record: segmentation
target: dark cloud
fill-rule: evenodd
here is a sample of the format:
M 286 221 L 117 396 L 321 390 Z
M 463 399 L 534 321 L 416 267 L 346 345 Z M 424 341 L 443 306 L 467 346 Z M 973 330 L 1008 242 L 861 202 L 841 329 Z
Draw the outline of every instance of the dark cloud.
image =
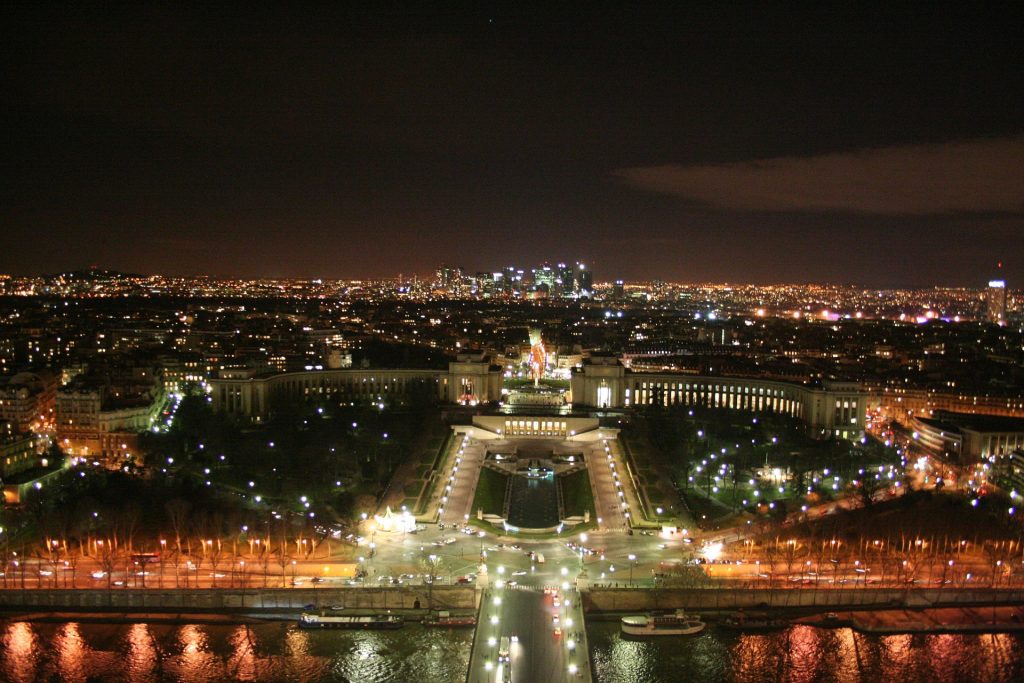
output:
M 726 210 L 784 212 L 845 212 L 884 215 L 934 215 L 964 213 L 1021 213 L 1024 206 L 1024 136 L 1005 138 L 893 147 L 802 157 L 785 157 L 723 164 L 665 165 L 620 169 L 614 174 L 635 187 L 676 196 Z

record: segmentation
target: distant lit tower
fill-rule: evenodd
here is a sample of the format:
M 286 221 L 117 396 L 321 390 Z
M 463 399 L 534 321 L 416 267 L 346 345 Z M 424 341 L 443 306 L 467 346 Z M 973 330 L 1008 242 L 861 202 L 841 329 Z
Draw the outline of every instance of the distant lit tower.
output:
M 987 308 L 987 321 L 1004 326 L 1006 322 L 1007 306 L 1006 284 L 1003 279 L 989 281 L 986 294 Z
M 463 268 L 459 266 L 444 265 L 437 271 L 437 281 L 441 288 L 448 290 L 449 292 L 453 292 L 461 288 L 463 276 Z
M 577 294 L 581 297 L 591 298 L 593 294 L 593 274 L 584 263 L 576 262 L 576 288 Z
M 542 288 L 550 294 L 555 294 L 556 271 L 551 267 L 549 263 L 544 263 L 542 266 L 533 270 L 534 287 L 538 290 Z
M 613 297 L 617 300 L 621 300 L 625 298 L 624 293 L 624 281 L 620 279 L 614 282 L 613 291 Z
M 574 293 L 575 285 L 575 277 L 573 267 L 564 263 L 558 263 L 557 267 L 558 279 L 560 290 L 559 294 L 566 297 L 570 296 Z

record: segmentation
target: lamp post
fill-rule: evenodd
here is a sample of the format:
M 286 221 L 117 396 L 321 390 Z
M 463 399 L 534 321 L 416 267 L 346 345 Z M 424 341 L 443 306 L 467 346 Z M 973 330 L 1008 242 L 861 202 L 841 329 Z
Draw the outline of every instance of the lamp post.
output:
M 635 564 L 636 558 L 636 554 L 629 554 L 628 558 L 630 562 L 630 575 L 629 580 L 631 588 L 633 584 L 633 571 Z
M 428 597 L 428 609 L 432 609 L 432 591 L 433 585 L 436 579 L 436 568 L 438 559 L 438 555 L 431 554 L 428 558 L 430 570 L 429 572 Z

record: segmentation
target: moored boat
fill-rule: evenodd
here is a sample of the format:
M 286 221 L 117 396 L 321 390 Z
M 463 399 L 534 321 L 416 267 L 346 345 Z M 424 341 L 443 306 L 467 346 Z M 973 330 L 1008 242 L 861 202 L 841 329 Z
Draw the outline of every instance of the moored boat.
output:
M 729 629 L 743 631 L 763 631 L 781 629 L 785 628 L 790 625 L 789 621 L 785 619 L 771 617 L 765 613 L 754 612 L 752 613 L 736 612 L 736 613 L 718 622 L 719 625 Z
M 446 611 L 441 611 L 437 613 L 424 618 L 423 623 L 424 626 L 444 627 L 476 626 L 476 619 L 474 615 L 455 616 Z
M 396 629 L 403 627 L 404 618 L 396 615 L 339 616 L 318 614 L 303 613 L 298 622 L 298 627 L 306 629 Z
M 677 610 L 674 614 L 664 615 L 629 616 L 621 618 L 621 628 L 622 632 L 629 635 L 642 636 L 670 635 L 691 635 L 703 631 L 706 625 L 698 615 L 686 615 L 683 610 Z

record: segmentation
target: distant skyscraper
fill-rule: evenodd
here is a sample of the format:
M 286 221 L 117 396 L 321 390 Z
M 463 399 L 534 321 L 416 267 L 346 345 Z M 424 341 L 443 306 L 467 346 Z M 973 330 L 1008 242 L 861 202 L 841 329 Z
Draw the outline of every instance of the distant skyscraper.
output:
M 987 304 L 987 318 L 989 322 L 1000 324 L 1005 324 L 1006 320 L 1007 305 L 1006 284 L 1004 280 L 993 280 L 988 283 L 986 296 Z
M 534 279 L 534 287 L 538 289 L 544 288 L 550 294 L 556 294 L 555 288 L 556 272 L 549 264 L 545 263 L 540 268 L 534 269 L 533 273 Z
M 559 294 L 563 296 L 571 296 L 575 288 L 575 280 L 573 267 L 564 263 L 559 263 L 557 267 L 558 278 L 557 282 L 560 288 Z
M 511 266 L 504 269 L 503 285 L 505 293 L 514 294 L 522 290 L 523 282 L 523 271 Z
M 584 297 L 592 297 L 593 291 L 593 275 L 586 265 L 577 261 L 576 268 L 576 290 L 579 296 Z
M 438 270 L 437 275 L 438 284 L 443 288 L 452 291 L 460 289 L 462 284 L 463 270 L 461 266 L 444 265 Z
M 618 300 L 624 299 L 624 281 L 620 279 L 614 282 L 613 291 L 613 297 Z

